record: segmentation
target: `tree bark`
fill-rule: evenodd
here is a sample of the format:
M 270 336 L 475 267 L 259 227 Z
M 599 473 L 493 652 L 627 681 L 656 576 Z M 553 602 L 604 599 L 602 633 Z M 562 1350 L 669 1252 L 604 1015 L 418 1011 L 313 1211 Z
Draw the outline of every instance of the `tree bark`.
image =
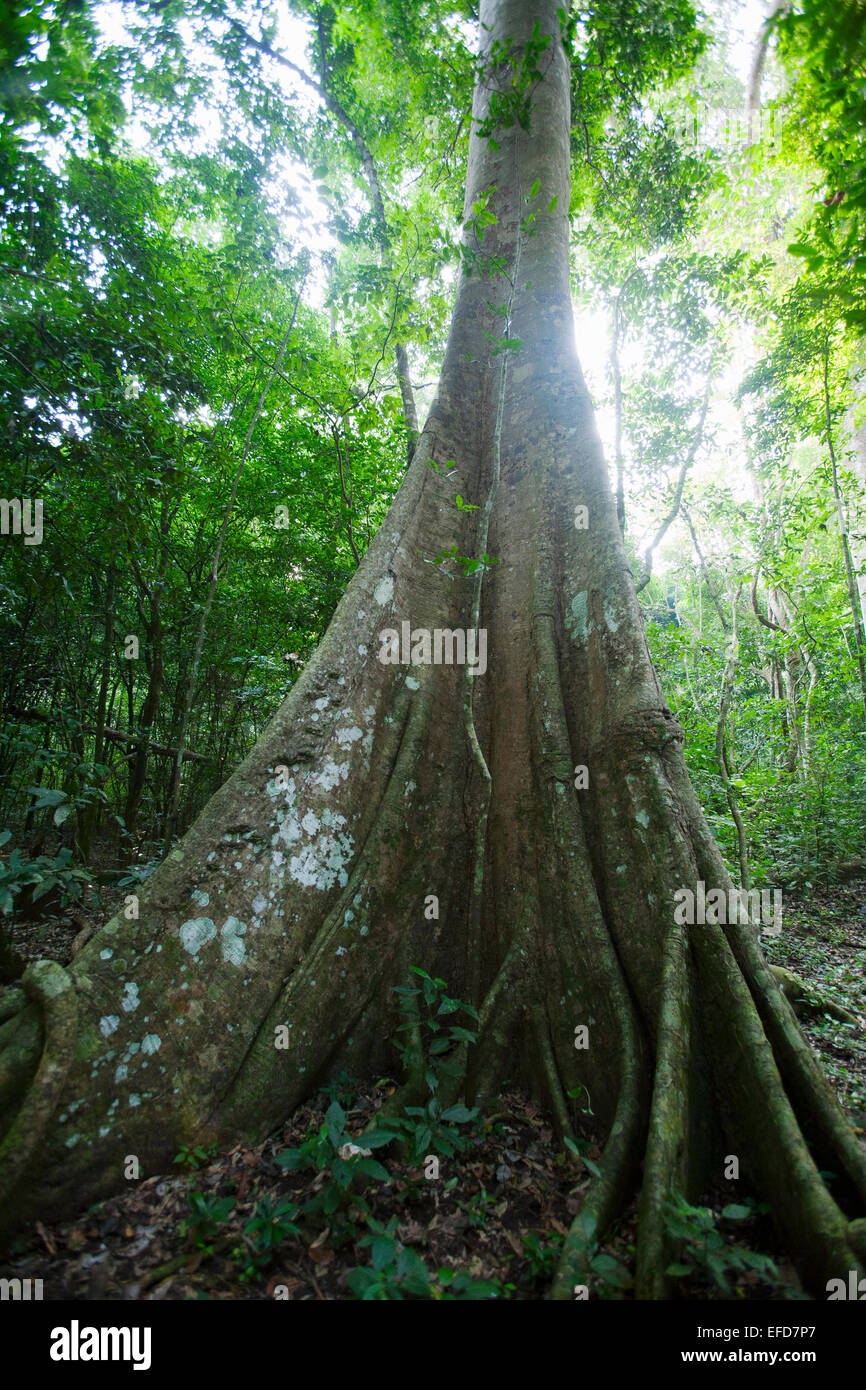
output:
M 32 966 L 1 1034 L 2 1191 L 18 1218 L 69 1211 L 123 1186 L 124 1156 L 136 1153 L 146 1173 L 167 1170 L 180 1144 L 267 1134 L 330 1073 L 362 1074 L 392 1063 L 393 992 L 413 964 L 433 971 L 480 1010 L 480 1041 L 466 1056 L 465 1095 L 490 1098 L 504 1074 L 527 1085 L 564 1122 L 567 1089 L 585 1085 L 606 1138 L 600 1169 L 566 1242 L 553 1296 L 566 1299 L 588 1273 L 588 1228 L 600 1236 L 630 1197 L 643 1159 L 637 1294 L 654 1298 L 666 1294 L 663 1205 L 672 1185 L 692 1195 L 735 1154 L 748 1181 L 771 1202 L 774 1218 L 811 1288 L 857 1267 L 851 1219 L 866 1206 L 866 1165 L 860 1148 L 765 963 L 752 925 L 677 927 L 672 910 L 677 887 L 733 888 L 688 780 L 676 725 L 652 667 L 588 393 L 574 349 L 569 284 L 569 72 L 554 0 L 481 0 L 484 53 L 511 40 L 519 64 L 535 31 L 550 42 L 536 58 L 530 129 L 496 124 L 495 145 L 475 128 L 470 149 L 465 208 L 468 267 L 460 281 L 438 394 L 398 494 L 308 666 L 252 751 L 141 891 L 138 921 L 111 920 L 69 966 Z M 455 664 L 385 665 L 378 659 L 382 630 L 484 627 L 490 661 L 483 676 Z M 476 123 L 491 115 L 492 96 L 512 92 L 513 65 L 489 63 L 473 99 Z M 499 561 L 462 579 L 421 560 L 454 546 L 458 555 Z M 479 241 L 471 220 L 473 204 L 486 193 L 497 220 Z M 825 1187 L 817 1165 L 836 1172 L 840 1206 Z M 275 1048 L 275 1027 L 289 1024 L 291 1047 Z M 589 1027 L 589 1048 L 574 1047 L 577 1025 Z M 439 918 L 423 915 L 429 894 L 438 897 Z M 454 460 L 454 478 L 427 467 Z M 457 490 L 479 510 L 455 507 Z

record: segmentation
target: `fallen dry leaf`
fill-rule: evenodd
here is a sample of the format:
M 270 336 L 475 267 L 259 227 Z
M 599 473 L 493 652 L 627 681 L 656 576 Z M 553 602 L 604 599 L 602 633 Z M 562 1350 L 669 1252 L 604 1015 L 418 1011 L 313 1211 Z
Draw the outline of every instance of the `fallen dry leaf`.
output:
M 522 1244 L 512 1232 L 505 1230 L 503 1233 L 508 1243 L 518 1256 L 522 1258 L 524 1255 L 524 1250 Z
M 56 1255 L 56 1249 L 50 1236 L 41 1222 L 37 1220 L 36 1225 L 36 1229 L 46 1248 L 52 1256 Z

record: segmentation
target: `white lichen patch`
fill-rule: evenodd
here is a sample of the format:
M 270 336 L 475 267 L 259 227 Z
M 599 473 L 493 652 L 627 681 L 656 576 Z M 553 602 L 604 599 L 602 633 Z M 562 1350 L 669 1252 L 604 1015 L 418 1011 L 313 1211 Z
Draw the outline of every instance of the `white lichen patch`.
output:
M 300 823 L 302 828 L 308 835 L 313 836 L 317 833 L 320 827 L 320 823 L 314 812 L 310 810 L 304 816 Z
M 113 955 L 113 950 L 107 948 L 100 951 L 100 959 L 105 960 L 110 959 Z
M 610 601 L 606 599 L 604 606 L 604 616 L 605 622 L 610 632 L 616 634 L 621 623 L 617 616 L 616 611 L 613 607 Z
M 53 965 L 46 961 L 39 961 L 30 969 L 38 974 L 40 989 L 45 996 L 52 997 L 60 995 L 70 989 L 70 982 L 65 973 L 56 969 Z
M 126 1012 L 132 1012 L 139 1006 L 140 1002 L 138 985 L 133 982 L 127 982 L 125 986 L 123 998 L 121 1002 L 122 1009 Z
M 364 657 L 368 654 L 368 647 L 364 644 L 358 644 L 358 652 L 359 656 Z
M 645 810 L 641 810 L 636 813 L 635 818 L 636 822 L 644 828 L 648 828 L 650 821 L 649 813 Z
M 326 695 L 315 700 L 314 705 L 317 710 L 324 711 L 327 707 L 329 703 L 329 699 Z
M 363 730 L 356 726 L 340 728 L 337 732 L 337 742 L 344 747 L 360 740 L 363 736 Z
M 246 957 L 246 949 L 242 938 L 246 930 L 246 924 L 239 921 L 235 916 L 230 916 L 226 921 L 221 929 L 221 943 L 223 960 L 234 965 L 240 965 Z
M 203 907 L 208 905 L 210 900 L 208 893 L 200 889 L 197 889 L 192 892 L 191 897 L 194 902 L 199 906 Z
M 354 846 L 352 838 L 340 832 L 339 828 L 347 823 L 345 817 L 332 813 L 332 826 L 337 833 L 323 832 L 308 846 L 290 860 L 289 873 L 294 881 L 304 886 L 328 889 L 337 881 L 343 887 L 349 881 L 345 866 L 351 861 Z
M 263 916 L 267 908 L 267 900 L 260 891 L 253 900 L 251 905 L 254 916 Z M 279 858 L 282 859 L 282 854 Z
M 377 584 L 374 590 L 374 599 L 379 605 L 383 606 L 391 602 L 394 594 L 394 579 L 390 575 L 382 578 Z
M 411 676 L 407 676 L 405 684 L 406 683 L 407 688 L 413 691 L 417 691 L 420 687 L 420 684 L 417 678 Z
M 189 954 L 195 957 L 203 946 L 216 937 L 217 933 L 216 926 L 212 919 L 203 917 L 186 920 L 180 927 L 180 937 L 182 944 Z
M 320 771 L 312 776 L 309 783 L 311 788 L 318 788 L 324 791 L 332 791 L 341 781 L 345 782 L 349 774 L 350 762 L 337 764 L 331 756 L 327 755 L 324 760 Z
M 99 1021 L 99 1030 L 103 1037 L 106 1038 L 116 1031 L 119 1026 L 120 1021 L 119 1016 L 113 1015 L 103 1016 Z
M 157 1035 L 152 1033 L 144 1036 L 141 1045 L 141 1051 L 146 1054 L 151 1055 L 156 1053 L 161 1046 L 161 1038 Z
M 565 616 L 565 624 L 572 638 L 581 642 L 586 641 L 594 628 L 594 624 L 588 621 L 588 594 L 585 590 L 575 595 Z
M 404 791 L 404 798 L 410 796 L 412 792 L 416 791 L 416 784 L 413 780 L 407 781 Z

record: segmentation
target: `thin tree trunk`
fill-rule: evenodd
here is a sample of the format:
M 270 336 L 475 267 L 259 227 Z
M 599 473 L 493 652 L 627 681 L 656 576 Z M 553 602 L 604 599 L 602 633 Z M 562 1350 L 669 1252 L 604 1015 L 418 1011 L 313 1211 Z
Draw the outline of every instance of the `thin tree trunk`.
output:
M 106 714 L 113 653 L 114 627 L 114 606 L 117 572 L 115 565 L 109 565 L 107 576 L 103 609 L 104 632 L 102 657 L 94 732 L 94 745 L 93 762 L 98 765 L 103 763 L 105 743 Z M 95 801 L 78 814 L 78 846 L 83 863 L 89 862 L 92 841 L 99 815 L 99 804 Z
M 828 338 L 825 343 L 823 358 L 823 383 L 825 414 L 826 440 L 831 467 L 831 477 L 841 541 L 848 594 L 854 628 L 855 648 L 862 704 L 866 715 L 866 636 L 861 619 L 860 595 L 855 574 L 849 543 L 847 523 L 839 482 L 837 460 L 834 442 L 829 381 L 829 367 L 830 347 Z
M 725 729 L 732 698 L 739 652 L 738 624 L 740 584 L 732 598 L 732 618 L 731 633 L 727 657 L 722 679 L 715 741 L 717 766 L 724 788 L 729 809 L 737 834 L 740 881 L 740 887 L 748 892 L 750 886 L 750 874 L 747 835 L 738 804 L 736 793 L 730 773 L 726 748 Z

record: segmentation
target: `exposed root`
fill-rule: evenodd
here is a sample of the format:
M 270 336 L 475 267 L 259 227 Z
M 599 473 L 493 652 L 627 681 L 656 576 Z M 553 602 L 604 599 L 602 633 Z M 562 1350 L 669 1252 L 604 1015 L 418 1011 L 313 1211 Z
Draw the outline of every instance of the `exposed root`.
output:
M 728 927 L 727 937 L 752 994 L 796 1112 L 812 1134 L 825 1166 L 841 1167 L 851 1184 L 857 1199 L 866 1206 L 866 1156 L 823 1073 L 817 1058 L 801 1030 L 788 1001 L 779 988 L 755 938 L 753 929 Z
M 564 1137 L 574 1140 L 574 1135 L 563 1086 L 559 1074 L 551 1043 L 546 1019 L 540 1006 L 536 1005 L 531 1009 L 531 1016 L 534 1027 L 534 1035 L 540 1050 L 543 1078 L 558 1131 Z
M 686 934 L 682 927 L 671 925 L 665 945 L 662 1004 L 658 1030 L 656 1067 L 639 1209 L 636 1273 L 636 1298 L 659 1299 L 668 1296 L 669 1282 L 664 1272 L 668 1262 L 665 1251 L 664 1206 L 673 1186 L 685 1190 L 687 1169 L 689 1052 L 691 1037 L 691 995 Z
M 772 1195 L 772 1216 L 782 1238 L 798 1253 L 798 1263 L 809 1286 L 822 1290 L 829 1279 L 845 1275 L 854 1258 L 846 1237 L 847 1221 L 826 1188 L 805 1141 L 781 1079 L 771 1047 L 742 974 L 723 934 L 712 925 L 693 931 L 693 948 L 699 969 L 700 986 L 713 1040 L 712 1063 L 721 1101 L 726 1133 L 730 1136 L 737 1157 L 759 1190 Z M 748 1117 L 762 1115 L 764 1123 L 748 1123 Z
M 60 964 L 46 960 L 34 962 L 25 972 L 22 982 L 27 998 L 41 1009 L 43 1019 L 44 1043 L 38 1069 L 28 1089 L 23 1103 L 0 1145 L 0 1210 L 11 1216 L 10 1200 L 35 1150 L 45 1134 L 54 1112 L 74 1055 L 76 1045 L 78 1004 L 72 980 Z
M 583 1205 L 566 1237 L 551 1291 L 551 1299 L 559 1301 L 572 1299 L 575 1284 L 588 1284 L 592 1250 L 622 1208 L 635 1174 L 644 1114 L 640 1064 L 640 1051 L 635 1016 L 629 999 L 621 1010 L 620 1088 L 613 1123 L 599 1164 L 600 1174 L 592 1180 Z

